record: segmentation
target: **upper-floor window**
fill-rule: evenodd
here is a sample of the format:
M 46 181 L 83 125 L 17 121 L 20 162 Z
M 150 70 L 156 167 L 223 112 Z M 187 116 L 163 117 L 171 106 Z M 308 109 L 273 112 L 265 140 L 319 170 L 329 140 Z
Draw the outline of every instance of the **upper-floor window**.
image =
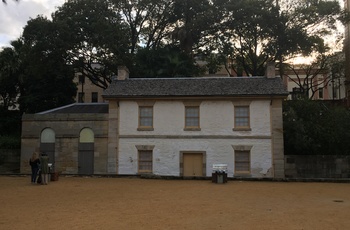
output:
M 139 126 L 138 130 L 153 130 L 153 106 L 139 106 Z
M 79 82 L 80 84 L 84 84 L 85 82 L 85 76 L 81 75 L 79 75 Z
M 319 88 L 318 91 L 319 99 L 323 99 L 324 95 L 323 94 L 323 88 Z
M 98 101 L 98 93 L 96 92 L 92 92 L 91 95 L 91 102 L 93 103 L 97 103 Z
M 199 106 L 186 106 L 185 109 L 185 129 L 199 129 L 200 125 L 200 119 L 199 114 L 200 116 L 199 110 Z
M 78 103 L 84 103 L 84 93 L 83 92 L 79 92 L 78 95 Z
M 234 109 L 234 129 L 237 130 L 250 130 L 250 115 L 249 106 L 235 106 Z

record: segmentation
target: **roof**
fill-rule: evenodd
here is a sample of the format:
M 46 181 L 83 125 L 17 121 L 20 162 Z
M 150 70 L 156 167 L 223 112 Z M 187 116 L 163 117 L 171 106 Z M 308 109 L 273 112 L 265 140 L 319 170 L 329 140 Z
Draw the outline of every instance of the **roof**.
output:
M 65 106 L 56 108 L 51 110 L 45 111 L 38 113 L 39 114 L 53 114 L 72 113 L 80 114 L 93 113 L 108 113 L 108 103 L 73 103 L 75 104 L 70 104 Z
M 166 79 L 162 78 L 152 78 L 132 79 L 113 81 L 109 87 L 104 92 L 102 96 L 105 98 L 125 98 L 148 97 L 164 97 L 177 96 L 181 97 L 204 96 L 247 96 L 251 97 L 256 96 L 281 96 L 286 97 L 288 93 L 279 77 L 272 78 L 260 77 L 241 77 L 209 78 L 199 77 L 201 78 L 170 78 Z

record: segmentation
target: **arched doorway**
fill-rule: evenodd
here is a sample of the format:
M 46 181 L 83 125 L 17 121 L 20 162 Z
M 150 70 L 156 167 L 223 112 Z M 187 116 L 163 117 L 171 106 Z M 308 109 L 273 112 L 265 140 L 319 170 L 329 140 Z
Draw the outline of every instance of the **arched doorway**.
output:
M 94 135 L 93 131 L 89 128 L 84 128 L 80 131 L 79 142 L 78 165 L 78 174 L 91 175 L 94 173 Z
M 53 167 L 55 166 L 55 133 L 53 129 L 50 128 L 46 128 L 42 130 L 40 138 L 40 150 L 43 154 L 44 153 L 48 154 L 49 159 L 49 163 L 52 163 Z

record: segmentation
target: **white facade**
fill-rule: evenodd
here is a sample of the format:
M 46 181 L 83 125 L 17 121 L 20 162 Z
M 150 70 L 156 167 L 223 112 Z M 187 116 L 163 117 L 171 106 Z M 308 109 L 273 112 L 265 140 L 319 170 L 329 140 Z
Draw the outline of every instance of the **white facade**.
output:
M 137 101 L 131 101 L 123 100 L 119 101 L 118 166 L 118 174 L 122 175 L 129 174 L 133 175 L 138 174 L 138 151 L 137 146 L 152 146 L 153 150 L 153 166 L 152 173 L 156 175 L 181 176 L 181 153 L 192 152 L 199 152 L 203 153 L 205 172 L 203 176 L 211 176 L 213 164 L 223 163 L 228 165 L 228 177 L 235 177 L 234 154 L 234 148 L 246 147 L 250 148 L 250 163 L 251 171 L 249 176 L 254 177 L 273 177 L 273 167 L 271 127 L 271 99 L 259 99 L 248 101 L 250 112 L 250 125 L 251 131 L 234 131 L 234 104 L 242 99 L 230 100 L 208 100 L 202 99 L 200 105 L 200 131 L 185 131 L 185 106 L 183 100 L 155 100 L 153 107 L 153 131 L 138 131 L 138 122 L 139 106 Z

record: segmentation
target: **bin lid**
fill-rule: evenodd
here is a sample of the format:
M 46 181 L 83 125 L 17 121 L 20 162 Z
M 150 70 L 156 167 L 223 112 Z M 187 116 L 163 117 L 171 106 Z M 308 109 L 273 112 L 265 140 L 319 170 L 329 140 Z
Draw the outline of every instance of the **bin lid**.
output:
M 223 171 L 227 171 L 227 164 L 213 164 L 213 170 Z

